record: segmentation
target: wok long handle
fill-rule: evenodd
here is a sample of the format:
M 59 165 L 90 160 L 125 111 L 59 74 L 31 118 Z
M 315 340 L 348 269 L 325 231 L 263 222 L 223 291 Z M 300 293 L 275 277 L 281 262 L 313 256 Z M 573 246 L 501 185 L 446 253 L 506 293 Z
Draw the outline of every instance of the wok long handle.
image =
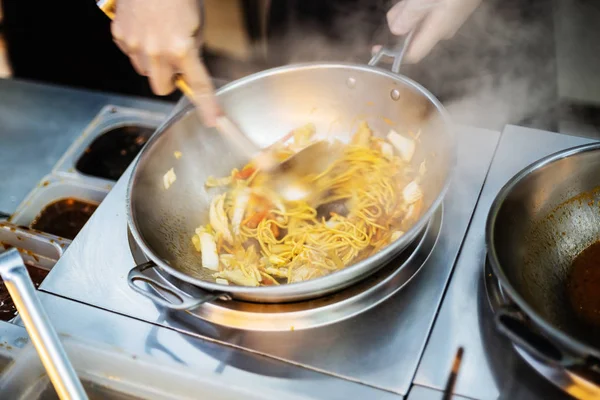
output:
M 37 296 L 36 291 L 21 257 L 15 248 L 0 254 L 0 273 L 30 337 L 56 391 L 60 399 L 88 399 L 85 391 L 70 361 Z
M 155 303 L 172 310 L 176 310 L 180 311 L 191 310 L 207 302 L 219 299 L 227 300 L 231 299 L 228 294 L 220 292 L 215 293 L 209 292 L 205 292 L 206 294 L 200 297 L 191 297 L 164 284 L 155 280 L 144 273 L 145 271 L 150 270 L 157 266 L 151 261 L 134 267 L 129 273 L 128 278 L 129 286 L 138 293 L 150 299 Z M 136 282 L 143 282 L 149 285 L 158 295 L 147 290 L 137 285 Z M 161 293 L 174 297 L 178 303 L 168 300 Z

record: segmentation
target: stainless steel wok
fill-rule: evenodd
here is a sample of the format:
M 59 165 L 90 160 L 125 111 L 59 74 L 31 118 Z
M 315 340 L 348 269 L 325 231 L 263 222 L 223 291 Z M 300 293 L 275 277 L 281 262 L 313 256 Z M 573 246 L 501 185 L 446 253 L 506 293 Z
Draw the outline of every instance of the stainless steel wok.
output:
M 592 144 L 569 149 L 547 157 L 527 167 L 510 180 L 499 193 L 489 212 L 486 233 L 489 261 L 505 295 L 509 302 L 495 317 L 501 331 L 517 344 L 544 361 L 573 370 L 593 372 L 595 381 L 600 383 L 600 327 L 581 317 L 581 310 L 576 310 L 567 290 L 574 259 L 585 249 L 600 239 L 600 144 Z M 598 286 L 596 293 L 588 293 L 597 296 L 600 291 Z
M 175 309 L 189 309 L 214 298 L 264 302 L 289 302 L 318 297 L 344 288 L 374 272 L 405 248 L 424 227 L 441 202 L 449 182 L 455 161 L 455 146 L 450 124 L 442 105 L 425 89 L 408 78 L 371 66 L 333 63 L 285 66 L 245 77 L 222 88 L 217 92 L 220 102 L 230 117 L 260 146 L 268 146 L 296 127 L 313 121 L 319 134 L 348 136 L 360 120 L 366 120 L 376 132 L 385 136 L 390 128 L 421 130 L 420 141 L 413 161 L 416 168 L 425 159 L 428 171 L 423 183 L 424 205 L 422 217 L 405 235 L 376 254 L 344 269 L 324 277 L 305 282 L 269 287 L 247 287 L 219 285 L 211 276 L 211 271 L 202 268 L 200 256 L 194 249 L 190 240 L 196 227 L 207 222 L 210 201 L 219 191 L 205 189 L 204 182 L 210 176 L 228 176 L 232 168 L 242 166 L 247 160 L 235 152 L 224 138 L 215 131 L 204 127 L 191 107 L 185 108 L 169 119 L 149 141 L 134 166 L 127 193 L 127 219 L 133 238 L 152 262 L 134 268 L 129 275 L 130 286 L 160 304 Z M 208 295 L 190 301 L 177 296 L 179 301 L 175 304 L 134 283 L 143 280 L 161 291 L 173 292 L 143 272 L 155 267 L 183 281 L 205 290 Z M 177 180 L 167 191 L 163 185 L 163 175 L 173 167 Z M 173 157 L 176 151 L 183 153 L 180 159 Z

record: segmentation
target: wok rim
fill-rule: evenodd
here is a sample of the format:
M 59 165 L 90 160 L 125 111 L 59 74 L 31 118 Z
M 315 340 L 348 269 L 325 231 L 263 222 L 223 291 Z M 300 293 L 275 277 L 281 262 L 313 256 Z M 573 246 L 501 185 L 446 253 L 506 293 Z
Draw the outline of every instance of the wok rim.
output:
M 377 67 L 358 64 L 334 62 L 328 63 L 312 62 L 278 67 L 255 73 L 239 79 L 225 85 L 215 92 L 217 96 L 253 81 L 274 75 L 304 69 L 336 69 L 343 68 L 348 70 L 363 71 L 385 76 L 413 89 L 424 95 L 437 112 L 441 116 L 450 145 L 447 152 L 449 161 L 445 181 L 436 198 L 413 226 L 401 237 L 376 253 L 360 261 L 328 275 L 306 281 L 273 286 L 253 287 L 221 285 L 192 277 L 169 265 L 152 251 L 152 247 L 147 244 L 138 230 L 133 213 L 132 191 L 137 179 L 138 168 L 148 151 L 168 129 L 194 108 L 192 103 L 172 115 L 160 126 L 146 144 L 134 163 L 127 187 L 126 198 L 126 219 L 133 238 L 147 257 L 161 269 L 178 279 L 208 291 L 227 293 L 235 297 L 242 296 L 260 298 L 283 297 L 287 300 L 269 302 L 288 302 L 294 297 L 301 297 L 311 291 L 317 292 L 313 298 L 332 292 L 345 285 L 329 282 L 347 276 L 342 282 L 356 282 L 364 279 L 391 260 L 411 243 L 427 224 L 444 199 L 456 169 L 457 149 L 454 131 L 455 126 L 440 101 L 421 85 L 406 76 Z M 352 271 L 364 269 L 363 273 L 353 277 Z M 367 264 L 377 265 L 377 267 L 367 268 Z
M 546 334 L 564 346 L 581 355 L 592 355 L 600 358 L 600 350 L 582 341 L 554 326 L 543 317 L 521 296 L 519 291 L 513 286 L 504 271 L 494 244 L 495 240 L 494 228 L 496 227 L 498 215 L 507 198 L 519 183 L 534 172 L 554 163 L 573 156 L 590 152 L 600 151 L 600 142 L 596 142 L 572 147 L 553 153 L 530 164 L 516 174 L 500 189 L 491 206 L 486 223 L 485 236 L 487 251 L 487 256 L 493 271 L 509 298 L 516 303 L 520 310 L 528 317 Z

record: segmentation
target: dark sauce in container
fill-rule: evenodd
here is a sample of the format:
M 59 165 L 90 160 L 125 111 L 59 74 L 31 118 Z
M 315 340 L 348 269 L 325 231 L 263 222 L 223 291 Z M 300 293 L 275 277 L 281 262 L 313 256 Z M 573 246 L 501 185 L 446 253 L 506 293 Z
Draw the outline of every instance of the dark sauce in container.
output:
M 5 321 L 9 321 L 17 315 L 17 311 L 13 301 L 4 283 L 0 279 L 0 320 Z M 27 269 L 36 289 L 39 287 L 49 272 L 50 271 L 28 264 L 26 264 Z
M 122 175 L 156 129 L 147 127 L 130 125 L 128 126 L 122 126 L 108 131 L 95 139 L 76 163 L 76 169 L 84 174 L 115 181 Z
M 99 204 L 94 204 L 89 202 L 73 198 L 65 198 L 51 203 L 45 207 L 35 219 L 30 227 L 34 229 L 52 234 L 63 238 L 74 239 L 97 208 Z

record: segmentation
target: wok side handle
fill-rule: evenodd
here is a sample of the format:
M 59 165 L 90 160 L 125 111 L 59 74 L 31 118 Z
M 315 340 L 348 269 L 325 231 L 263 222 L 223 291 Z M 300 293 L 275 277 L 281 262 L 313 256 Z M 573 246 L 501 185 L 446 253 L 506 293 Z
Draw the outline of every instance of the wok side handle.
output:
M 495 322 L 497 327 L 500 332 L 515 344 L 539 360 L 548 364 L 562 367 L 563 368 L 571 368 L 580 365 L 580 361 L 566 354 L 549 340 L 542 335 L 535 332 L 529 327 L 520 311 L 508 306 L 499 309 L 495 316 Z
M 165 308 L 181 311 L 186 310 L 191 310 L 199 306 L 204 303 L 219 299 L 228 299 L 229 295 L 222 293 L 212 293 L 208 292 L 201 297 L 192 297 L 186 296 L 181 293 L 150 277 L 143 272 L 157 267 L 152 261 L 138 265 L 131 270 L 128 275 L 128 284 L 133 290 Z M 136 282 L 141 282 L 145 283 L 153 289 L 158 295 L 137 285 Z M 160 293 L 164 293 L 175 298 L 177 303 L 168 300 Z
M 368 63 L 369 66 L 376 66 L 381 60 L 384 56 L 392 58 L 393 60 L 391 71 L 397 74 L 399 73 L 405 53 L 411 43 L 416 30 L 414 27 L 405 37 L 402 43 L 398 45 L 393 48 L 383 45 L 381 47 L 372 57 Z

